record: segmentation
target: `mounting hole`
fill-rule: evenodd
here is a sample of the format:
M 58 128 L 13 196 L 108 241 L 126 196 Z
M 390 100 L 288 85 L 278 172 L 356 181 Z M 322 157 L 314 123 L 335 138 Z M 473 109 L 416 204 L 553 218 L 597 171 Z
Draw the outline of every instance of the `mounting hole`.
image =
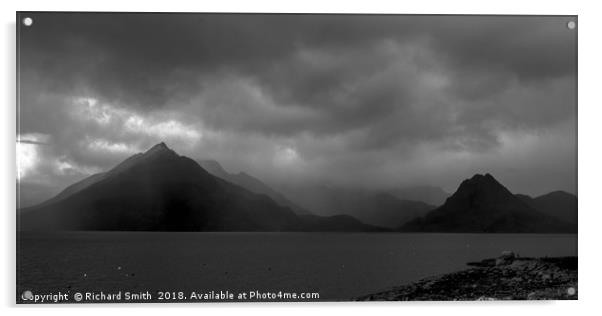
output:
M 567 290 L 567 294 L 570 296 L 572 296 L 576 294 L 576 289 L 573 287 L 569 287 Z
M 34 297 L 33 293 L 29 290 L 27 290 L 22 293 L 22 297 L 20 297 L 24 300 L 32 300 Z
M 572 30 L 573 28 L 574 30 L 576 26 L 576 22 L 572 21 L 570 21 L 567 23 L 567 27 Z
M 31 26 L 33 23 L 33 19 L 29 17 L 25 17 L 22 21 L 25 26 Z

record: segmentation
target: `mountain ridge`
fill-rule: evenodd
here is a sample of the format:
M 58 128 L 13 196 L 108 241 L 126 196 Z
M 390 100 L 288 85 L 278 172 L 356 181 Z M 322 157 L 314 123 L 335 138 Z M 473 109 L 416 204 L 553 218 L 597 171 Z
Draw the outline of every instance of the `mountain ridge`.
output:
M 103 230 L 126 231 L 311 231 L 318 230 L 378 231 L 382 228 L 363 224 L 354 218 L 343 223 L 329 218 L 316 217 L 311 220 L 298 217 L 290 208 L 282 207 L 265 195 L 256 194 L 212 175 L 201 167 L 196 161 L 176 153 L 164 144 L 158 144 L 144 153 L 133 155 L 109 171 L 80 181 L 78 185 L 69 187 L 56 197 L 39 205 L 23 209 L 18 214 L 19 230 Z M 321 226 L 313 225 L 312 220 Z
M 358 189 L 351 189 L 322 185 L 305 185 L 303 186 L 294 186 L 286 188 L 284 194 L 295 203 L 317 214 L 324 216 L 349 215 L 354 217 L 368 224 L 384 227 L 392 228 L 396 228 L 400 225 L 435 208 L 436 207 L 419 201 L 402 200 L 385 191 L 374 191 Z
M 578 203 L 577 196 L 564 191 L 556 190 L 533 198 L 527 195 L 521 194 L 516 194 L 517 197 L 533 208 L 548 215 L 572 224 L 577 224 L 578 218 Z
M 418 201 L 423 202 L 430 205 L 439 206 L 443 204 L 450 194 L 446 192 L 440 187 L 425 185 L 419 185 L 417 186 L 408 186 L 396 189 L 390 191 L 391 194 L 398 198 L 402 200 L 407 200 Z
M 421 217 L 402 225 L 399 230 L 403 231 L 424 232 L 451 232 L 474 233 L 550 233 L 554 232 L 571 233 L 577 232 L 575 226 L 537 211 L 518 198 L 494 178 L 490 173 L 484 175 L 478 174 L 469 179 L 464 180 L 453 195 L 449 197 L 443 205 Z
M 254 193 L 267 195 L 269 197 L 280 205 L 289 208 L 299 215 L 310 215 L 314 213 L 298 205 L 287 198 L 281 193 L 273 189 L 262 181 L 255 177 L 244 172 L 232 173 L 227 172 L 220 163 L 214 160 L 205 159 L 197 161 L 203 168 L 213 175 L 240 186 Z
M 110 230 L 181 231 L 390 231 L 394 227 L 397 231 L 414 232 L 512 233 L 573 233 L 577 231 L 577 197 L 558 190 L 535 198 L 511 192 L 490 174 L 477 174 L 461 182 L 456 192 L 449 197 L 444 204 L 436 208 L 421 202 L 400 200 L 388 192 L 338 191 L 333 188 L 319 188 L 335 211 L 340 208 L 351 213 L 319 215 L 295 213 L 291 208 L 276 201 L 267 194 L 253 192 L 244 187 L 217 176 L 203 168 L 197 161 L 178 154 L 161 142 L 145 152 L 133 155 L 109 170 L 91 176 L 69 186 L 52 198 L 40 204 L 20 209 L 18 213 L 19 230 Z M 260 181 L 241 171 L 233 176 L 239 178 Z M 229 175 L 216 161 L 213 172 Z M 416 209 L 410 213 L 407 204 Z M 339 194 L 330 195 L 331 191 Z

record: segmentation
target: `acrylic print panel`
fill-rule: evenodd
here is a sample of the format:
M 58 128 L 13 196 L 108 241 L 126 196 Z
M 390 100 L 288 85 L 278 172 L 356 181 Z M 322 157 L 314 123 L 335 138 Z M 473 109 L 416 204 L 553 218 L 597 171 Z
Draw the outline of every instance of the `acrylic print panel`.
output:
M 577 300 L 577 125 L 576 80 L 577 16 L 338 15 L 334 14 L 185 14 L 18 12 L 17 16 L 18 78 L 18 112 L 17 303 L 290 302 L 381 300 Z

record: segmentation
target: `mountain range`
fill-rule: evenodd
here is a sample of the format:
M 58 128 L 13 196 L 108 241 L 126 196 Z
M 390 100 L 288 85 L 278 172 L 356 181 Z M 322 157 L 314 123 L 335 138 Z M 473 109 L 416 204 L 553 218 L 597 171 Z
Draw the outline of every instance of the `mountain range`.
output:
M 450 195 L 439 187 L 433 186 L 411 186 L 397 189 L 390 191 L 390 195 L 391 194 L 400 199 L 404 200 L 421 201 L 430 205 L 439 206 L 443 204 Z
M 578 204 L 577 197 L 569 193 L 562 191 L 556 191 L 537 197 L 533 198 L 527 195 L 517 194 L 516 196 L 532 208 L 540 212 L 575 225 L 577 224 L 578 214 L 577 215 Z
M 571 223 L 537 210 L 535 202 L 531 204 L 513 194 L 496 180 L 491 174 L 482 175 L 478 174 L 471 178 L 463 181 L 455 193 L 441 206 L 422 217 L 417 218 L 401 226 L 398 230 L 409 232 L 452 232 L 475 233 L 574 233 L 578 230 L 576 223 Z M 569 208 L 558 212 L 572 212 Z
M 276 191 L 260 180 L 244 172 L 240 172 L 236 174 L 228 173 L 216 160 L 201 160 L 197 162 L 201 165 L 200 166 L 213 175 L 229 182 L 240 186 L 251 192 L 258 194 L 264 194 L 281 206 L 289 208 L 297 214 L 304 215 L 311 215 L 312 213 L 292 202 L 283 195 Z
M 408 192 L 387 192 L 353 189 L 344 189 L 327 186 L 310 186 L 292 191 L 282 186 L 278 192 L 258 179 L 246 173 L 231 174 L 225 171 L 217 161 L 203 160 L 199 162 L 176 153 L 161 142 L 147 151 L 132 156 L 108 171 L 90 176 L 68 187 L 54 197 L 38 205 L 21 209 L 18 213 L 18 228 L 22 230 L 100 230 L 123 231 L 372 231 L 504 233 L 572 233 L 577 232 L 577 197 L 568 193 L 559 191 L 533 198 L 525 195 L 511 193 L 490 174 L 474 176 L 462 182 L 456 191 L 438 207 L 419 201 L 406 200 L 395 195 Z M 434 192 L 435 199 L 441 199 L 445 192 L 433 188 L 417 192 Z
M 18 219 L 19 228 L 25 230 L 104 230 L 127 231 L 312 231 L 316 230 L 333 231 L 375 231 L 380 229 L 363 223 L 351 217 L 322 217 L 311 215 L 297 216 L 291 209 L 279 205 L 266 195 L 254 193 L 210 174 L 192 159 L 179 155 L 161 142 L 144 153 L 134 155 L 107 172 L 96 174 L 70 186 L 53 198 L 37 206 L 21 209 Z
M 436 207 L 423 202 L 401 199 L 388 192 L 359 189 L 344 188 L 326 185 L 303 185 L 299 186 L 283 186 L 284 192 L 293 202 L 317 214 L 331 216 L 341 214 L 350 215 L 368 224 L 385 227 L 393 229 L 416 217 L 424 215 Z
M 349 215 L 371 225 L 394 228 L 435 208 L 434 206 L 421 202 L 423 198 L 427 200 L 444 201 L 448 194 L 439 188 L 426 186 L 402 188 L 391 193 L 385 192 L 373 192 L 362 190 L 348 190 L 323 186 L 311 186 L 297 187 L 288 194 L 305 208 L 292 201 L 283 194 L 276 191 L 259 179 L 244 172 L 234 173 L 229 173 L 216 160 L 199 160 L 199 165 L 213 175 L 258 194 L 265 194 L 280 205 L 289 208 L 299 215 L 311 215 L 310 208 L 318 214 L 330 216 Z M 404 196 L 415 198 L 404 198 Z

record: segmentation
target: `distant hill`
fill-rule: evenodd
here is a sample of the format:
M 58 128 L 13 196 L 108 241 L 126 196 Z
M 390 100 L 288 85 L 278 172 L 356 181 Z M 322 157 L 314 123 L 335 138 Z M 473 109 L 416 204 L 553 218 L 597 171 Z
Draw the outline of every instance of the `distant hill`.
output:
M 396 228 L 408 221 L 417 217 L 424 215 L 435 207 L 419 201 L 402 200 L 388 193 L 378 192 L 356 189 L 349 189 L 319 185 L 314 186 L 310 185 L 288 188 L 286 194 L 291 200 L 305 208 L 310 210 L 315 213 L 323 216 L 350 215 L 368 224 L 385 227 Z
M 134 155 L 107 172 L 94 175 L 67 188 L 55 197 L 39 205 L 19 210 L 18 221 L 20 230 L 104 230 L 127 231 L 335 231 L 373 231 L 381 229 L 348 218 L 340 219 L 319 217 L 301 218 L 288 208 L 280 206 L 266 195 L 253 193 L 243 188 L 211 175 L 192 159 L 179 155 L 162 143 L 143 153 Z
M 391 231 L 391 229 L 384 228 L 377 226 L 367 225 L 352 216 L 346 215 L 325 216 L 327 217 L 312 215 L 299 215 L 303 223 L 300 231 L 319 231 L 342 232 L 356 231 L 375 232 L 382 232 Z
M 411 187 L 406 187 L 394 190 L 389 193 L 402 200 L 420 201 L 430 205 L 441 206 L 450 195 L 439 187 L 431 186 L 413 186 Z
M 535 198 L 532 198 L 527 195 L 517 194 L 516 196 L 534 209 L 540 212 L 572 224 L 577 224 L 578 216 L 578 205 L 577 196 L 563 191 L 555 191 Z
M 52 185 L 46 184 L 35 183 L 31 183 L 20 181 L 16 181 L 17 197 L 17 208 L 23 208 L 39 204 L 44 201 L 53 196 L 57 194 L 56 189 Z
M 356 217 L 362 221 L 369 224 L 386 227 L 395 228 L 413 219 L 424 215 L 429 211 L 434 209 L 435 207 L 419 201 L 401 200 L 390 194 L 386 193 L 379 193 L 359 198 L 353 202 L 358 203 L 348 208 L 349 212 L 348 214 Z
M 235 174 L 228 173 L 216 160 L 201 160 L 197 162 L 207 171 L 213 175 L 229 182 L 240 186 L 254 193 L 263 194 L 269 197 L 281 206 L 287 207 L 294 211 L 297 214 L 301 214 L 308 215 L 313 213 L 297 205 L 289 200 L 282 194 L 274 190 L 260 180 L 246 173 L 242 172 Z
M 456 192 L 441 206 L 430 212 L 425 216 L 411 221 L 401 226 L 400 231 L 425 232 L 452 232 L 475 233 L 571 233 L 578 231 L 576 226 L 538 211 L 533 208 L 512 193 L 502 185 L 490 174 L 476 175 L 462 182 Z

